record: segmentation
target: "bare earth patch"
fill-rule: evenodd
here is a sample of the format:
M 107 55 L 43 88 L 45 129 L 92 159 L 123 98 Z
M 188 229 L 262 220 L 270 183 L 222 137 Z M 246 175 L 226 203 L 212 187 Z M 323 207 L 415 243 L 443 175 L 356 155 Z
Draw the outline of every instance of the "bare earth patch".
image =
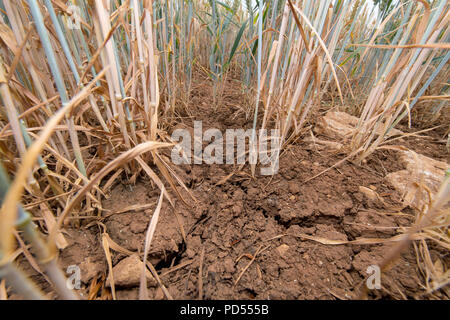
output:
M 174 169 L 198 201 L 193 201 L 182 188 L 177 187 L 187 203 L 182 202 L 169 188 L 174 207 L 164 200 L 148 260 L 157 270 L 162 281 L 174 299 L 198 299 L 201 282 L 203 299 L 349 299 L 358 297 L 360 287 L 365 284 L 367 266 L 380 263 L 391 244 L 356 245 L 352 244 L 328 245 L 310 239 L 321 238 L 332 240 L 350 241 L 360 238 L 390 238 L 400 233 L 400 228 L 409 226 L 413 220 L 413 210 L 408 206 L 399 211 L 394 210 L 403 206 L 401 197 L 385 176 L 403 169 L 398 153 L 389 150 L 377 151 L 361 166 L 348 161 L 305 183 L 308 179 L 333 165 L 346 155 L 338 151 L 325 151 L 312 141 L 304 140 L 288 147 L 281 156 L 279 173 L 272 177 L 263 176 L 251 177 L 248 166 L 241 170 L 230 165 L 205 165 L 179 166 Z M 83 295 L 88 297 L 92 281 L 105 281 L 109 272 L 101 242 L 103 229 L 117 245 L 142 257 L 145 234 L 159 196 L 159 190 L 146 179 L 141 179 L 134 185 L 117 184 L 103 202 L 102 229 L 95 223 L 86 222 L 80 231 L 69 229 L 66 235 L 69 245 L 61 254 L 60 261 L 64 268 L 72 264 L 80 265 L 82 271 Z M 414 249 L 411 245 L 391 269 L 382 275 L 382 289 L 369 291 L 369 298 L 379 299 L 426 298 L 422 285 L 423 277 L 418 268 Z M 203 120 L 205 131 L 209 126 L 221 129 L 247 127 L 251 122 L 237 106 L 240 96 L 231 84 L 225 91 L 220 111 L 213 111 L 209 104 L 212 97 L 203 90 L 193 90 L 192 105 L 193 120 Z M 118 299 L 137 299 L 139 286 L 135 282 L 131 285 L 116 288 Z M 149 296 L 154 299 L 165 299 L 164 293 L 153 281 L 149 281 Z M 128 255 L 112 250 L 113 267 L 125 259 Z M 146 209 L 122 212 L 128 207 L 146 205 Z M 442 257 L 444 253 L 431 247 L 431 257 Z M 448 298 L 446 288 L 434 294 L 440 298 Z M 193 124 L 188 120 L 182 126 L 188 127 Z M 444 151 L 445 146 L 431 145 Z M 328 139 L 318 134 L 317 139 Z M 186 235 L 185 244 L 181 227 Z M 234 175 L 224 180 L 234 170 Z M 200 265 L 203 273 L 199 275 Z

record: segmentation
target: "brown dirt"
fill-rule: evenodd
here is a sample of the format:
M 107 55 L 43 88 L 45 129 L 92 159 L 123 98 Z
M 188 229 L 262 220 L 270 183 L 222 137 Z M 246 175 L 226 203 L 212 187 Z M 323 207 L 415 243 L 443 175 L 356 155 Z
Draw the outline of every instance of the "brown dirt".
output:
M 447 126 L 443 125 L 433 130 L 423 133 L 418 133 L 417 136 L 410 136 L 402 139 L 401 144 L 412 150 L 416 152 L 435 159 L 449 163 L 450 161 L 450 152 L 446 148 L 447 136 L 449 128 L 448 123 Z M 424 129 L 410 128 L 406 127 L 408 126 L 399 126 L 400 130 L 406 133 L 414 133 Z
M 186 200 L 186 205 L 170 190 L 175 203 L 174 208 L 165 200 L 150 251 L 149 260 L 157 269 L 164 284 L 175 299 L 197 299 L 201 285 L 203 299 L 346 299 L 358 297 L 360 286 L 364 285 L 367 266 L 381 262 L 390 245 L 327 245 L 294 236 L 302 234 L 334 240 L 353 240 L 358 237 L 373 238 L 388 238 L 398 234 L 398 227 L 407 226 L 412 222 L 413 214 L 411 208 L 405 208 L 401 215 L 389 214 L 391 208 L 399 205 L 399 197 L 383 178 L 389 173 L 402 169 L 393 151 L 377 151 L 362 166 L 347 162 L 304 184 L 306 179 L 333 165 L 346 155 L 330 153 L 309 142 L 300 142 L 288 147 L 281 157 L 279 173 L 272 177 L 257 176 L 254 180 L 247 165 L 224 183 L 217 185 L 220 180 L 237 168 L 229 165 L 204 165 L 182 166 L 174 168 L 199 202 L 193 202 L 182 188 L 178 188 Z M 146 230 L 159 197 L 159 191 L 145 178 L 140 178 L 135 185 L 116 184 L 107 200 L 103 200 L 104 215 L 113 214 L 103 221 L 110 238 L 127 250 L 142 253 Z M 221 129 L 247 127 L 252 123 L 238 106 L 243 98 L 238 84 L 230 82 L 225 91 L 220 107 L 216 110 L 212 109 L 211 89 L 206 80 L 193 89 L 190 112 L 193 116 L 179 112 L 184 126 L 192 126 L 192 120 L 203 120 L 204 129 L 215 127 Z M 60 260 L 63 267 L 73 264 L 79 264 L 82 270 L 83 294 L 87 296 L 90 283 L 109 272 L 101 244 L 101 232 L 97 224 L 86 221 L 80 230 L 69 229 L 66 237 L 71 245 L 61 252 Z M 379 299 L 423 298 L 422 276 L 418 270 L 415 253 L 412 245 L 400 258 L 392 269 L 382 275 L 382 290 L 371 290 L 368 298 Z M 434 143 L 415 151 L 443 160 L 449 160 L 443 144 Z M 374 189 L 383 199 L 386 205 L 370 200 L 359 191 L 360 186 Z M 138 288 L 117 288 L 118 299 L 134 299 L 138 297 Z M 114 214 L 128 205 L 155 203 L 147 210 Z M 164 298 L 161 290 L 153 287 L 148 290 L 151 298 L 160 299 Z M 263 249 L 244 273 L 236 285 L 235 281 L 252 260 L 258 249 Z M 113 251 L 113 266 L 126 256 Z M 188 242 L 183 242 L 177 217 L 186 233 Z M 447 291 L 436 292 L 438 298 L 448 298 Z M 431 249 L 432 255 L 443 255 L 438 251 Z M 199 275 L 200 265 L 203 273 Z

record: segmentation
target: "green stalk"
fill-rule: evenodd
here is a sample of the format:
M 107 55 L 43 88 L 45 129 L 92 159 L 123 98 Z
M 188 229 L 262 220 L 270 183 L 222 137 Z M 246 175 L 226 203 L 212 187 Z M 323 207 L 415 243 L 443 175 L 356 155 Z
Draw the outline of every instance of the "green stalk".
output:
M 22 230 L 27 241 L 32 244 L 35 252 L 46 273 L 49 277 L 56 289 L 62 299 L 69 300 L 77 300 L 78 298 L 66 285 L 66 280 L 61 270 L 56 264 L 55 255 L 51 254 L 50 250 L 40 234 L 29 213 L 24 210 L 22 206 L 18 204 L 16 227 Z M 25 297 L 32 299 L 44 299 L 39 290 L 19 271 L 9 261 L 5 264 L 0 266 L 0 277 L 5 277 L 9 283 Z M 5 197 L 8 191 L 10 185 L 9 178 L 2 164 L 0 162 L 0 203 L 3 203 Z
M 120 85 L 119 78 L 120 71 L 117 68 L 118 64 L 116 60 L 116 55 L 114 51 L 114 39 L 112 36 L 105 45 L 106 54 L 106 58 L 110 65 L 110 69 L 108 72 L 109 76 L 107 77 L 110 88 L 110 92 L 113 93 L 111 99 L 117 107 L 119 122 L 124 139 L 125 145 L 128 149 L 131 148 L 130 141 L 126 124 L 124 111 L 122 98 L 123 98 Z M 105 9 L 103 2 L 99 0 L 95 0 L 98 21 L 94 19 L 96 30 L 100 31 L 100 27 L 102 36 L 105 40 L 111 28 L 109 16 L 109 7 Z M 101 35 L 96 32 L 99 36 Z
M 36 0 L 27 0 L 40 38 L 45 51 L 52 74 L 55 80 L 55 83 L 61 98 L 63 105 L 66 105 L 69 101 L 68 95 L 56 59 L 49 37 L 49 36 L 44 24 L 43 18 Z M 85 176 L 87 175 L 84 163 L 82 156 L 77 134 L 75 128 L 73 117 L 74 116 L 66 117 L 67 127 L 68 125 L 69 133 L 72 143 L 73 149 L 78 167 L 79 171 Z
M 255 111 L 254 116 L 253 123 L 253 127 L 251 139 L 251 142 L 254 149 L 253 152 L 257 153 L 256 146 L 256 129 L 258 113 L 261 85 L 261 70 L 262 50 L 263 42 L 262 33 L 263 11 L 263 5 L 262 0 L 260 0 L 259 3 L 258 31 L 258 42 L 257 65 L 257 91 Z M 250 166 L 252 170 L 252 174 L 254 177 L 255 169 L 255 165 Z
M 10 262 L 7 262 L 6 264 L 0 266 L 0 279 L 5 279 L 8 286 L 12 287 L 19 295 L 27 300 L 47 300 L 44 294 L 31 279 L 28 278 L 26 274 L 15 266 Z M 1 252 L 0 257 L 1 259 Z
M 26 46 L 22 54 L 26 69 L 29 71 L 30 75 L 39 98 L 43 101 L 47 101 L 47 96 L 41 81 L 41 79 L 36 70 L 33 64 L 31 59 L 32 55 Z M 20 24 L 17 20 L 16 16 L 15 11 L 11 5 L 10 0 L 5 0 L 4 4 L 6 9 L 7 15 L 17 43 L 22 43 L 24 39 L 23 33 L 21 33 Z M 62 152 L 61 153 L 66 155 L 70 159 L 71 157 L 66 144 L 66 141 L 63 137 L 60 131 L 57 131 L 56 134 L 59 141 L 62 147 Z M 50 114 L 52 112 L 48 104 L 46 108 Z M 56 146 L 52 139 L 50 141 L 53 146 Z
M 137 0 L 133 0 L 133 10 L 135 26 L 139 57 L 138 66 L 141 73 L 142 90 L 143 94 L 144 102 L 144 109 L 147 115 L 149 114 L 150 110 L 148 94 L 147 88 L 147 80 L 144 67 L 145 65 L 142 36 L 142 33 L 140 23 L 140 12 Z
M 62 29 L 59 21 L 57 17 L 53 6 L 50 0 L 44 0 L 46 6 L 49 12 L 51 20 L 56 31 L 57 36 L 69 65 L 78 87 L 82 89 L 83 85 L 82 85 L 78 70 L 73 59 L 66 37 Z M 102 127 L 106 132 L 110 132 L 109 131 L 98 108 L 97 104 L 92 94 L 91 96 L 90 94 L 89 99 L 90 104 Z M 78 65 L 81 65 L 77 48 L 73 45 Z M 71 39 L 71 37 L 68 38 Z
M 3 65 L 3 60 L 0 55 L 0 94 L 3 100 L 10 125 L 11 125 L 12 130 L 20 156 L 24 155 L 26 151 L 25 144 L 21 131 L 16 109 L 14 105 L 8 85 L 5 77 Z

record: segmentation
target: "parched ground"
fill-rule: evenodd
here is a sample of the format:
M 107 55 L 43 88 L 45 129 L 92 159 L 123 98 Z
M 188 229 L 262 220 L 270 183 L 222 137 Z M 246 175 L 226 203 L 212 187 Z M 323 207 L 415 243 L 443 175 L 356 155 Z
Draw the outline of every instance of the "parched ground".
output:
M 391 244 L 344 245 L 322 244 L 324 240 L 352 241 L 358 238 L 390 238 L 400 233 L 400 228 L 410 225 L 414 217 L 412 209 L 407 207 L 398 212 L 393 209 L 400 207 L 400 197 L 385 179 L 387 174 L 403 169 L 393 151 L 377 151 L 361 166 L 347 161 L 310 181 L 304 182 L 344 158 L 345 154 L 331 151 L 300 139 L 285 150 L 281 156 L 279 173 L 272 177 L 258 175 L 252 179 L 248 165 L 241 169 L 230 165 L 187 165 L 175 167 L 176 172 L 197 200 L 193 201 L 182 187 L 177 188 L 187 203 L 182 202 L 169 188 L 174 207 L 164 200 L 154 239 L 150 249 L 149 260 L 157 270 L 164 285 L 174 299 L 322 299 L 346 299 L 357 298 L 367 276 L 367 267 L 381 262 Z M 106 218 L 100 220 L 111 239 L 125 249 L 142 255 L 146 230 L 159 197 L 159 191 L 143 176 L 135 185 L 117 184 L 102 204 Z M 86 298 L 91 291 L 93 297 L 111 297 L 105 287 L 108 268 L 101 242 L 102 230 L 97 223 L 86 220 L 79 229 L 67 229 L 66 235 L 69 245 L 60 255 L 60 262 L 63 267 L 74 264 L 81 266 L 83 285 L 81 291 Z M 245 119 L 243 98 L 239 84 L 229 81 L 217 111 L 212 108 L 212 89 L 205 82 L 193 90 L 188 113 L 179 113 L 182 123 L 176 127 L 191 127 L 193 120 L 203 120 L 203 130 L 212 127 L 220 129 L 250 127 L 252 119 Z M 381 276 L 382 289 L 369 291 L 369 298 L 378 299 L 428 298 L 422 286 L 423 276 L 418 267 L 414 249 L 411 245 L 397 261 L 394 267 Z M 428 142 L 421 145 L 412 138 L 404 139 L 403 143 L 419 152 L 449 162 L 449 156 L 443 144 L 430 132 Z M 118 299 L 138 299 L 138 284 L 126 283 L 116 288 Z M 149 296 L 154 299 L 165 299 L 164 292 L 153 282 L 149 282 Z M 370 200 L 360 190 L 361 186 L 375 190 L 383 200 Z M 432 246 L 430 250 L 432 261 L 438 256 L 449 264 L 449 255 Z M 115 266 L 128 255 L 112 250 L 112 262 Z M 448 286 L 435 293 L 434 298 L 449 299 Z M 147 209 L 121 212 L 131 205 L 148 205 Z M 186 244 L 183 240 L 181 226 L 186 236 Z

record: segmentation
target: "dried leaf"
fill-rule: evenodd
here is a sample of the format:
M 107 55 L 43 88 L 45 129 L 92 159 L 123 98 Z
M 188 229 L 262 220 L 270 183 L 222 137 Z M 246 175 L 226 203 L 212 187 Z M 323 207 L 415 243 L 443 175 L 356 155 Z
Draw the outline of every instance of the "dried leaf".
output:
M 159 200 L 156 208 L 153 214 L 147 230 L 145 241 L 144 254 L 143 260 L 142 271 L 140 281 L 139 300 L 148 300 L 147 280 L 146 273 L 146 263 L 149 250 L 153 237 L 159 217 L 160 212 L 162 204 L 165 188 L 163 186 Z

